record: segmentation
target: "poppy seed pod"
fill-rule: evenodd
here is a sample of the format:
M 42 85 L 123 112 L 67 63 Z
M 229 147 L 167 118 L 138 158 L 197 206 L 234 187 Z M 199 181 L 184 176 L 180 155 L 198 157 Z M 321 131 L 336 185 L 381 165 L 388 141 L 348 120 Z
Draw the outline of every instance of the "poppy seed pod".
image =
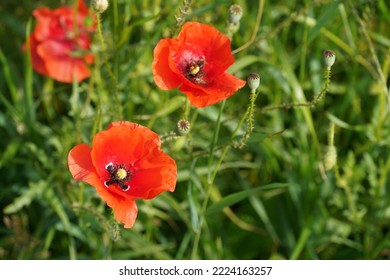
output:
M 190 122 L 188 120 L 182 119 L 177 123 L 177 125 L 178 129 L 181 134 L 187 134 L 190 130 L 191 126 L 190 128 Z
M 326 50 L 323 52 L 323 56 L 324 62 L 327 68 L 331 68 L 335 61 L 336 56 L 334 52 L 330 50 Z
M 99 14 L 104 12 L 108 7 L 109 5 L 108 0 L 93 0 L 93 3 L 92 3 L 94 11 Z
M 235 5 L 230 6 L 229 11 L 229 23 L 236 24 L 238 24 L 243 15 L 243 11 L 240 5 L 235 4 Z
M 252 73 L 248 75 L 247 82 L 249 87 L 252 91 L 256 91 L 260 84 L 260 75 L 256 73 Z

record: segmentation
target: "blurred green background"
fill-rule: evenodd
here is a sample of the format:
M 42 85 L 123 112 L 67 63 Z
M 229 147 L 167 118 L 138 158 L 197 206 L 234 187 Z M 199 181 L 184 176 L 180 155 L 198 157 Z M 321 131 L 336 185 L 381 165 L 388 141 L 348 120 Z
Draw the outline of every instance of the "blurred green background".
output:
M 103 32 L 107 47 L 108 62 L 117 80 L 123 120 L 129 120 L 149 127 L 164 139 L 163 149 L 176 160 L 178 167 L 178 180 L 175 193 L 165 193 L 150 201 L 136 201 L 140 211 L 134 228 L 128 230 L 114 220 L 112 212 L 98 196 L 93 187 L 73 180 L 67 166 L 67 156 L 70 149 L 78 143 L 91 143 L 98 113 L 102 114 L 102 124 L 96 128 L 101 131 L 112 121 L 116 121 L 118 104 L 114 102 L 111 85 L 97 38 L 93 46 L 96 57 L 91 78 L 79 84 L 68 85 L 55 82 L 32 71 L 21 48 L 26 36 L 27 23 L 35 24 L 31 14 L 36 7 L 58 8 L 59 1 L 20 1 L 2 0 L 0 6 L 0 244 L 0 259 L 390 259 L 390 157 L 389 83 L 390 57 L 390 4 L 386 1 L 250 1 L 202 0 L 192 1 L 188 20 L 211 24 L 224 33 L 230 4 L 240 4 L 244 11 L 239 30 L 232 39 L 233 50 L 247 43 L 255 30 L 259 7 L 265 2 L 260 25 L 252 45 L 234 54 L 236 62 L 229 71 L 244 80 L 251 71 L 261 74 L 260 94 L 256 102 L 254 131 L 243 149 L 230 148 L 220 167 L 216 164 L 223 155 L 221 147 L 230 142 L 233 131 L 249 105 L 249 89 L 245 87 L 227 100 L 222 112 L 220 104 L 190 111 L 191 133 L 180 137 L 172 136 L 182 115 L 186 97 L 178 91 L 162 91 L 154 85 L 151 67 L 154 47 L 161 38 L 177 34 L 175 18 L 183 1 L 113 0 L 102 18 Z M 322 52 L 328 49 L 336 52 L 336 62 L 332 69 L 329 93 L 312 108 L 298 107 L 266 110 L 267 106 L 310 100 L 323 89 L 325 68 L 322 62 Z M 323 162 L 327 159 L 328 131 L 332 123 L 335 127 L 334 144 L 337 151 L 337 165 L 325 171 Z M 218 172 L 212 182 L 207 178 L 216 168 Z M 238 137 L 245 132 L 245 122 L 238 132 Z M 214 157 L 209 153 L 215 142 Z M 220 124 L 219 135 L 213 135 Z M 71 0 L 60 4 L 72 4 Z

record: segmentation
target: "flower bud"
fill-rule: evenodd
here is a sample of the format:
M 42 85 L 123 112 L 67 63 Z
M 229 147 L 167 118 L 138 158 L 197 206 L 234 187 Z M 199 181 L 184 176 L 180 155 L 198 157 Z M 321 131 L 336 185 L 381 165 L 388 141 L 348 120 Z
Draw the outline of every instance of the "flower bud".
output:
M 187 120 L 181 119 L 177 124 L 178 129 L 181 134 L 187 134 L 190 130 L 190 122 Z
M 238 24 L 243 14 L 243 13 L 242 9 L 240 5 L 235 4 L 235 5 L 230 6 L 229 11 L 229 23 L 236 24 Z
M 250 73 L 248 76 L 247 81 L 248 85 L 251 90 L 252 91 L 256 91 L 260 84 L 260 75 L 256 73 Z
M 336 165 L 337 161 L 337 152 L 335 146 L 328 146 L 324 156 L 324 162 L 325 170 L 329 170 L 333 168 Z
M 336 56 L 334 52 L 330 50 L 326 50 L 323 52 L 323 56 L 324 62 L 327 68 L 331 68 L 335 61 Z
M 108 0 L 93 0 L 93 3 L 92 3 L 94 11 L 99 14 L 104 12 L 108 7 L 109 5 Z

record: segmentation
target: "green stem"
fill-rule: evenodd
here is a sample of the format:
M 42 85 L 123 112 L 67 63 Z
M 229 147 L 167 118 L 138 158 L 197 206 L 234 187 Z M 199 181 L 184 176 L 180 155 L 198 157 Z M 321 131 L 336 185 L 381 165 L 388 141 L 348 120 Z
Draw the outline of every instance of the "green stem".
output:
M 341 178 L 338 167 L 336 164 L 335 173 L 336 183 L 338 186 L 339 187 L 344 190 L 347 200 L 349 209 L 351 213 L 352 218 L 352 222 L 357 222 L 358 216 L 357 210 L 353 196 L 352 190 L 345 179 Z
M 253 32 L 251 36 L 250 40 L 240 47 L 232 51 L 233 54 L 235 54 L 245 49 L 251 45 L 255 40 L 258 32 L 261 21 L 262 15 L 263 14 L 265 1 L 263 0 L 259 0 L 258 3 L 258 12 L 257 14 L 255 27 L 253 28 Z
M 30 44 L 30 40 L 28 39 L 31 31 L 31 22 L 30 20 L 27 24 L 26 31 L 26 36 L 27 40 L 26 49 L 27 49 L 25 59 L 26 57 L 25 64 L 25 96 L 24 100 L 25 104 L 25 121 L 29 128 L 30 129 L 31 129 L 35 119 L 35 111 L 33 97 L 33 75 L 31 59 Z
M 209 184 L 211 184 L 212 180 L 211 182 L 212 177 L 211 174 L 211 169 L 213 161 L 215 149 L 218 139 L 220 129 L 221 125 L 221 119 L 224 108 L 225 107 L 226 99 L 222 101 L 219 112 L 217 120 L 216 128 L 214 133 L 210 149 L 210 152 L 208 162 L 208 166 L 209 170 L 208 179 Z
M 188 98 L 186 98 L 186 101 L 183 115 L 183 119 L 188 120 L 188 117 L 190 112 L 191 106 Z
M 233 146 L 240 148 L 244 146 L 254 128 L 253 119 L 254 119 L 253 114 L 254 114 L 255 102 L 259 93 L 255 93 L 257 92 L 253 90 L 251 90 L 250 99 L 250 104 L 247 110 L 241 119 L 235 130 L 233 132 L 231 137 L 231 141 L 235 141 L 232 139 L 234 139 L 239 129 L 242 125 L 245 120 L 247 120 L 248 125 L 246 130 L 243 136 L 237 145 L 233 143 Z M 223 161 L 231 145 L 226 145 L 223 149 L 222 153 L 216 166 L 210 180 L 211 184 L 214 180 Z
M 206 195 L 204 200 L 202 206 L 201 212 L 202 214 L 200 218 L 199 225 L 199 230 L 196 232 L 194 241 L 191 254 L 191 259 L 197 259 L 198 245 L 199 247 L 200 238 L 203 226 L 205 219 L 205 213 L 207 208 L 208 202 L 211 196 L 211 192 L 213 188 L 213 186 L 214 185 L 210 184 L 208 186 Z
M 333 121 L 332 121 L 329 128 L 328 135 L 328 146 L 334 146 L 334 135 L 335 125 Z
M 110 67 L 106 53 L 106 48 L 102 31 L 100 14 L 96 14 L 97 18 L 97 28 L 99 40 L 102 50 L 102 54 L 105 67 L 108 74 L 110 78 L 111 84 L 110 88 L 113 94 L 113 96 L 115 100 L 115 105 L 114 103 L 115 109 L 113 110 L 116 114 L 117 121 L 122 119 L 122 113 L 123 111 L 122 106 L 120 102 L 119 97 L 117 90 L 117 81 L 115 76 Z
M 277 109 L 287 109 L 299 107 L 307 107 L 312 108 L 324 97 L 328 90 L 330 82 L 331 73 L 331 69 L 329 66 L 325 71 L 325 78 L 324 87 L 320 93 L 318 95 L 314 96 L 312 100 L 308 102 L 304 103 L 284 103 L 277 105 L 268 106 L 261 109 L 261 112 L 265 112 L 270 111 Z

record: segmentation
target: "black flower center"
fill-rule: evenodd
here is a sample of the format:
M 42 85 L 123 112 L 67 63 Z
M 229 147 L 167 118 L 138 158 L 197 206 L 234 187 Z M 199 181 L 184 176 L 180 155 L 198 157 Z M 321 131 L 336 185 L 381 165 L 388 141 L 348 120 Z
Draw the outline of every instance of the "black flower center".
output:
M 204 79 L 205 74 L 204 69 L 204 60 L 200 59 L 201 60 L 196 60 L 188 62 L 186 66 L 185 73 L 185 77 L 192 82 L 196 84 L 203 85 L 207 83 Z
M 119 186 L 123 191 L 128 191 L 130 188 L 129 182 L 133 174 L 131 170 L 124 165 L 122 164 L 114 164 L 110 161 L 105 167 L 109 175 L 109 180 L 104 182 L 104 184 L 107 188 L 111 185 L 115 184 Z

